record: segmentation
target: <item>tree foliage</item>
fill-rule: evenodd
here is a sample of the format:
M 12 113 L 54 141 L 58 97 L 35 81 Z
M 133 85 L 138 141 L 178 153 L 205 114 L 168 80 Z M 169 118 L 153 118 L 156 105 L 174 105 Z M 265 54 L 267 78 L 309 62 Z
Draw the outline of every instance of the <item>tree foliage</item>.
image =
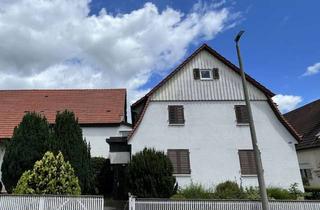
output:
M 172 174 L 173 172 L 173 168 L 170 160 L 163 152 L 157 151 L 153 149 L 149 149 L 145 148 L 144 150 L 132 156 L 132 160 L 128 167 L 128 183 L 130 192 L 139 197 L 165 198 L 169 198 L 176 192 L 177 188 L 176 179 Z
M 53 130 L 52 151 L 57 152 L 61 151 L 66 161 L 69 161 L 75 171 L 75 173 L 79 179 L 81 189 L 83 194 L 88 194 L 93 193 L 94 189 L 94 178 L 92 172 L 90 160 L 91 159 L 90 150 L 90 145 L 88 145 L 83 137 L 82 133 L 82 129 L 78 123 L 78 119 L 75 117 L 74 113 L 67 110 L 57 114 Z
M 113 172 L 111 168 L 110 160 L 102 157 L 95 157 L 91 158 L 91 164 L 93 172 L 94 179 L 95 193 L 97 194 L 110 196 L 112 194 L 113 186 L 113 182 L 114 176 Z
M 13 192 L 16 194 L 44 194 L 75 195 L 79 195 L 81 192 L 79 184 L 78 179 L 75 175 L 72 167 L 69 162 L 65 162 L 63 156 L 60 151 L 56 157 L 52 152 L 46 152 L 43 158 L 35 163 L 33 169 L 25 172 L 23 174 L 19 180 L 17 185 Z
M 6 145 L 6 151 L 3 159 L 3 163 L 1 168 L 2 172 L 2 180 L 8 192 L 12 192 L 13 187 L 16 185 L 20 177 L 24 171 L 31 169 L 34 164 L 37 160 L 41 159 L 44 154 L 48 149 L 49 145 L 48 146 L 50 132 L 49 125 L 45 117 L 43 117 L 39 114 L 35 113 L 28 113 L 23 117 L 22 121 L 14 130 L 12 138 Z

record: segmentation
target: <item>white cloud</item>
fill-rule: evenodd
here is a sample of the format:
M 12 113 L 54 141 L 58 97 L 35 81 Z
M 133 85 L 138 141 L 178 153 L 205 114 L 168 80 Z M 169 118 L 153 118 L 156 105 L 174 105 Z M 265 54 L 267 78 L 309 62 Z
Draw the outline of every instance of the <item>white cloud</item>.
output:
M 184 57 L 188 48 L 192 43 L 212 39 L 219 33 L 234 24 L 234 17 L 229 8 L 222 8 L 223 4 L 210 6 L 198 3 L 189 13 L 185 14 L 177 10 L 170 8 L 160 11 L 153 3 L 147 3 L 141 8 L 125 14 L 110 14 L 104 9 L 97 15 L 89 16 L 89 0 L 1 0 L 0 5 L 0 64 L 0 88 L 5 89 L 28 88 L 97 88 L 126 87 L 129 91 L 129 101 L 147 91 L 138 89 L 147 82 L 152 73 L 159 72 L 163 69 L 171 67 Z
M 298 104 L 302 101 L 302 97 L 300 96 L 286 95 L 278 94 L 272 98 L 274 102 L 278 105 L 278 107 L 282 113 L 284 113 L 292 110 L 296 108 Z
M 319 73 L 320 73 L 320 61 L 319 63 L 315 63 L 314 65 L 307 67 L 307 71 L 302 75 L 304 76 L 308 76 L 313 75 Z

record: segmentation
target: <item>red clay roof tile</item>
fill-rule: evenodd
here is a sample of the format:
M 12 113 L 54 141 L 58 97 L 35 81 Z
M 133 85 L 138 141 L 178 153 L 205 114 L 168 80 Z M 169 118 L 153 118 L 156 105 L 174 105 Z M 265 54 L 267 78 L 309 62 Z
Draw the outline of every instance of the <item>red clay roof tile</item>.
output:
M 126 120 L 126 112 L 125 108 L 126 98 L 126 89 L 73 89 L 65 90 L 60 90 L 0 90 L 0 138 L 11 138 L 14 127 L 18 125 L 25 113 L 34 111 L 45 115 L 49 122 L 50 123 L 54 123 L 56 114 L 58 111 L 62 111 L 66 109 L 73 111 L 78 118 L 80 124 L 104 124 L 119 123 Z

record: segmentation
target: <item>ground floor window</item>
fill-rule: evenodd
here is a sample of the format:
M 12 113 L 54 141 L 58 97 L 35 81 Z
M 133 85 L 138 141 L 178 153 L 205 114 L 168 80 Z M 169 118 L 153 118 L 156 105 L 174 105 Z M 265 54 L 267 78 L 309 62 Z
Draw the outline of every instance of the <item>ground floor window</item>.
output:
M 176 174 L 189 174 L 191 173 L 190 166 L 189 150 L 187 149 L 169 149 L 167 152 L 167 154 L 172 163 L 174 171 L 173 173 Z
M 255 160 L 254 151 L 252 150 L 239 150 L 238 153 L 239 153 L 239 157 L 241 170 L 241 175 L 257 175 L 256 161 Z

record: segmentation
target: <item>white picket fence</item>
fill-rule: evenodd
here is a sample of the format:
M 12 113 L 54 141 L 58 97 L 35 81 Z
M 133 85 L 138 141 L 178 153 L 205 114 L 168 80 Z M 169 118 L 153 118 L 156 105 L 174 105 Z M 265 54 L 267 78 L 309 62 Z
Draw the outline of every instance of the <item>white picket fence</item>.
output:
M 129 197 L 129 210 L 262 210 L 261 203 L 257 201 L 235 200 L 172 200 L 150 199 L 137 199 L 133 197 Z M 320 201 L 270 201 L 270 210 L 320 210 Z
M 61 196 L 47 195 L 43 196 L 25 195 L 0 195 L 0 210 L 104 210 L 104 200 L 102 196 Z

